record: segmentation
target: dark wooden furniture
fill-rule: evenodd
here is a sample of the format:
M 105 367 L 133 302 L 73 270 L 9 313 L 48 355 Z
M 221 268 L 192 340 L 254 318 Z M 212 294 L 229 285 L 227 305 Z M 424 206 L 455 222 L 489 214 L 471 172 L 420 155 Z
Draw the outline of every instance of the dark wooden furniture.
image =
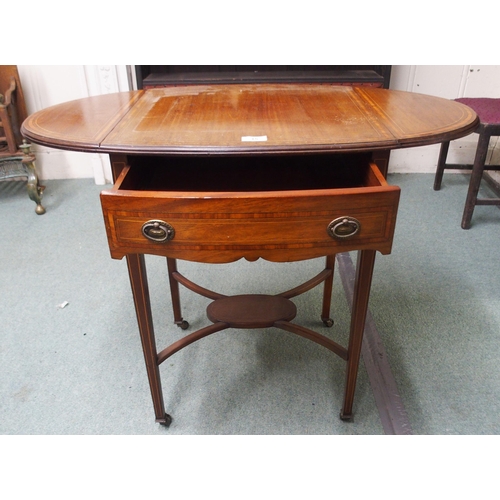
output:
M 459 169 L 472 170 L 461 225 L 462 229 L 470 229 L 472 216 L 476 205 L 495 205 L 500 206 L 500 198 L 478 198 L 478 194 L 484 171 L 500 171 L 500 165 L 496 164 L 485 165 L 491 136 L 500 136 L 500 99 L 496 98 L 461 98 L 456 101 L 466 105 L 473 109 L 479 117 L 480 123 L 475 131 L 479 136 L 474 162 L 473 164 L 458 164 L 446 163 L 450 141 L 446 141 L 442 143 L 439 156 L 434 183 L 434 190 L 440 190 L 442 181 L 443 174 L 445 169 Z
M 30 149 L 30 145 L 24 141 L 20 130 L 20 126 L 27 116 L 25 102 L 17 67 L 13 65 L 8 66 L 0 66 L 0 180 L 27 177 L 28 196 L 36 203 L 35 213 L 40 214 L 45 213 L 45 208 L 40 204 L 44 187 L 40 185 L 35 165 L 35 158 Z
M 392 149 L 436 143 L 470 134 L 479 122 L 473 110 L 461 104 L 433 97 L 376 88 L 307 84 L 230 85 L 173 87 L 98 96 L 62 104 L 34 114 L 23 124 L 23 131 L 32 141 L 58 148 L 110 154 L 115 183 L 113 188 L 102 192 L 101 199 L 111 256 L 120 259 L 126 256 L 157 423 L 168 425 L 171 419 L 164 407 L 159 365 L 182 348 L 206 336 L 227 328 L 279 328 L 315 341 L 341 357 L 347 363 L 344 401 L 340 418 L 351 419 L 361 346 L 376 251 L 387 254 L 391 251 L 400 189 L 387 183 L 377 164 L 378 154 Z M 243 258 L 252 261 L 261 258 L 277 262 L 302 260 L 325 257 L 325 270 L 302 285 L 275 295 L 228 295 L 203 288 L 179 273 L 176 259 L 213 263 L 231 262 Z M 344 347 L 328 337 L 293 322 L 297 310 L 290 299 L 322 283 L 324 287 L 321 318 L 328 327 L 335 253 L 359 250 L 349 341 Z M 211 324 L 158 351 L 153 327 L 144 254 L 166 256 L 175 322 L 183 329 L 188 327 L 180 312 L 179 283 L 212 300 L 206 312 Z
M 137 65 L 135 68 L 137 84 L 139 89 L 145 89 L 179 85 L 221 84 L 272 83 L 323 83 L 331 85 L 366 86 L 389 88 L 391 70 L 391 66 L 383 65 L 320 65 L 316 66 L 306 65 L 186 65 L 177 66 L 159 65 L 154 66 L 146 65 Z

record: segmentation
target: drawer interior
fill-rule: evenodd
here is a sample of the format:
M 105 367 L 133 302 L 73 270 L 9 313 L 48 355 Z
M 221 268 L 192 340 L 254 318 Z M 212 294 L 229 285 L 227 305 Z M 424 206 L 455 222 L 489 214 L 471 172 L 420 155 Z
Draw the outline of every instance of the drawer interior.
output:
M 317 155 L 264 156 L 232 157 L 175 157 L 129 156 L 128 161 L 130 168 L 117 184 L 117 190 L 144 191 L 209 192 L 244 192 L 267 191 L 336 189 L 386 185 L 385 180 L 375 165 L 370 162 L 370 154 L 324 154 Z

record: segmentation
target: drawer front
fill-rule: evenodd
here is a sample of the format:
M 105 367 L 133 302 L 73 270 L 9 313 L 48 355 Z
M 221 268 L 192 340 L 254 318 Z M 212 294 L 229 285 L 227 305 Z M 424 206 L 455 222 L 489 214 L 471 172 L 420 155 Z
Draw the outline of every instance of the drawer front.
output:
M 301 260 L 339 252 L 371 248 L 387 254 L 391 249 L 399 198 L 399 188 L 390 186 L 340 190 L 327 190 L 290 193 L 242 194 L 220 194 L 214 197 L 205 197 L 201 194 L 191 197 L 170 193 L 153 193 L 106 191 L 101 194 L 102 203 L 111 253 L 114 258 L 120 258 L 129 253 L 147 253 L 203 262 L 230 262 L 243 257 L 252 260 L 259 258 L 276 261 Z

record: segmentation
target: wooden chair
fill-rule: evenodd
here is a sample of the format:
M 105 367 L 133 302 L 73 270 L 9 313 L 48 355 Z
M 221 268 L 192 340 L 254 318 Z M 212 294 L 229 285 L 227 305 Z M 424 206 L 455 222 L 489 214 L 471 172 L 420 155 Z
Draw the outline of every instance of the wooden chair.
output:
M 448 164 L 446 162 L 450 141 L 442 143 L 434 183 L 434 190 L 440 190 L 443 174 L 445 169 L 472 169 L 468 192 L 464 209 L 461 226 L 464 230 L 470 228 L 472 216 L 476 205 L 500 205 L 500 198 L 478 198 L 478 193 L 484 170 L 500 170 L 500 165 L 485 165 L 490 139 L 493 136 L 500 136 L 500 98 L 461 98 L 455 100 L 468 106 L 474 110 L 479 117 L 480 123 L 475 133 L 479 134 L 479 138 L 473 165 Z
M 30 145 L 24 141 L 20 131 L 21 124 L 28 117 L 17 66 L 0 66 L 0 180 L 27 177 L 28 196 L 36 203 L 35 213 L 42 214 L 46 212 L 41 203 L 41 199 L 44 188 L 39 182 L 35 166 L 35 158 L 30 149 Z

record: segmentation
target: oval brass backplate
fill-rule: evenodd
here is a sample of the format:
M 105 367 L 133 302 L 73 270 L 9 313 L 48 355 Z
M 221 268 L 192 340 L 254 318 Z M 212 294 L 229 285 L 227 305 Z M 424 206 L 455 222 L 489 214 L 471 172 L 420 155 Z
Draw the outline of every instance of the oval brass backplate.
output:
M 162 243 L 173 239 L 175 235 L 175 231 L 173 227 L 169 224 L 163 221 L 159 220 L 150 220 L 143 224 L 142 229 L 142 234 L 149 240 L 154 242 L 158 242 Z
M 360 231 L 361 225 L 359 221 L 352 217 L 347 216 L 343 217 L 340 217 L 334 220 L 328 225 L 327 230 L 328 234 L 333 238 L 338 239 L 344 239 L 352 237 Z

